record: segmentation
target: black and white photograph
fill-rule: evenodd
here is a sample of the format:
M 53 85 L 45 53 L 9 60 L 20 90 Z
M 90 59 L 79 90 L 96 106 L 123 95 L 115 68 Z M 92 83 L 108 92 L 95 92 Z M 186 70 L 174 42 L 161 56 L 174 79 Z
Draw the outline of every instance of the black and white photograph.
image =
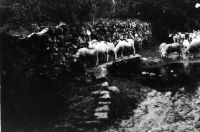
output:
M 0 94 L 1 92 L 0 107 L 0 132 L 200 132 L 200 0 L 0 0 Z

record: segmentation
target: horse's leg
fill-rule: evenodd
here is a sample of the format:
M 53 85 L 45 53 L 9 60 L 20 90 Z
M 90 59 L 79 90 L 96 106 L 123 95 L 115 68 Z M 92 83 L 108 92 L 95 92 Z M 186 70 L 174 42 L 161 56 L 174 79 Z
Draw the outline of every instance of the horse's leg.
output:
M 98 65 L 99 61 L 98 55 L 98 51 L 96 54 L 96 65 Z
M 112 51 L 114 52 L 115 60 L 117 59 L 117 51 Z
M 117 58 L 117 54 L 116 51 L 113 50 L 114 56 L 114 60 L 118 59 Z
M 173 40 L 175 44 L 176 40 L 173 36 Z
M 132 46 L 133 50 L 133 54 L 135 57 L 135 49 L 134 45 Z
M 106 61 L 107 61 L 107 52 L 103 53 L 103 62 Z
M 109 52 L 107 50 L 107 63 L 109 60 Z
M 122 47 L 121 56 L 123 58 L 124 47 L 123 49 Z
M 178 52 L 179 58 L 181 58 L 181 52 Z

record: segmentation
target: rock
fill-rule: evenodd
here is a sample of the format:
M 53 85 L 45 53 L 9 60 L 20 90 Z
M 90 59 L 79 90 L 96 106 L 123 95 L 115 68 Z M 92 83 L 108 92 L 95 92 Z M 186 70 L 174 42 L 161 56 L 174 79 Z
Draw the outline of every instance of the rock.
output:
M 108 88 L 109 84 L 108 82 L 103 82 L 105 83 L 102 83 L 101 87 L 102 85 L 102 88 Z
M 94 114 L 97 119 L 108 119 L 108 113 L 106 112 L 97 112 L 95 113 Z
M 95 121 L 87 121 L 84 123 L 89 124 L 97 124 L 101 123 L 97 120 L 93 120 Z
M 93 79 L 91 75 L 87 75 L 89 76 L 85 77 L 85 82 L 88 83 L 88 84 L 93 82 Z
M 179 76 L 177 74 L 173 74 L 174 78 L 175 77 Z
M 183 87 L 179 89 L 181 93 L 182 92 L 185 92 L 185 88 Z
M 155 73 L 150 73 L 151 78 L 152 77 L 156 75 Z
M 165 93 L 164 97 L 168 97 L 167 98 L 171 97 L 172 93 L 172 92 L 169 91 Z
M 109 93 L 105 94 L 102 96 L 98 98 L 102 99 L 110 99 L 111 98 Z
M 96 95 L 100 94 L 101 90 L 98 90 L 91 93 L 92 94 Z
M 76 77 L 75 79 L 76 81 L 80 81 L 84 78 L 82 77 Z
M 156 95 L 157 91 L 156 90 L 152 90 L 154 91 L 148 93 L 148 96 L 152 97 Z
M 106 105 L 111 104 L 111 102 L 98 102 L 99 105 Z
M 97 79 L 99 79 L 106 78 L 106 77 L 108 73 L 107 69 L 104 67 L 100 67 L 96 69 L 95 68 L 94 75 L 96 78 Z
M 95 111 L 96 112 L 106 112 L 110 111 L 109 106 L 108 105 L 104 105 L 104 106 L 96 108 Z
M 157 95 L 160 96 L 161 94 L 161 92 L 157 92 Z
M 119 132 L 139 132 L 134 130 L 136 129 L 133 127 L 129 127 L 131 128 L 121 128 L 120 127 Z
M 148 72 L 143 71 L 142 74 L 143 75 L 148 75 L 150 73 Z
M 133 58 L 135 56 L 133 55 L 129 55 L 130 58 Z
M 200 121 L 197 121 L 195 124 L 195 128 L 198 128 L 199 130 L 200 126 Z
M 199 86 L 196 91 L 196 92 L 199 97 L 200 100 L 200 86 Z
M 145 57 L 142 57 L 141 60 L 146 61 L 149 59 Z
M 118 89 L 116 86 L 111 86 L 107 88 L 109 89 L 108 90 L 115 93 L 120 93 L 119 87 Z
M 200 107 L 200 100 L 197 100 L 195 103 L 196 106 Z

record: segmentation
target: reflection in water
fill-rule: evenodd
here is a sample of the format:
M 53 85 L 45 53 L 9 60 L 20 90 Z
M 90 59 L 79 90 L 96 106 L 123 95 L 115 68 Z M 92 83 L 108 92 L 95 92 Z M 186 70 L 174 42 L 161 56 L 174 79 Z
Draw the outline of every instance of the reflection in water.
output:
M 156 89 L 160 91 L 164 91 L 169 90 L 173 92 L 177 91 L 179 88 L 184 87 L 189 91 L 193 91 L 196 86 L 197 88 L 197 85 L 200 80 L 198 77 L 200 77 L 200 68 L 199 70 L 200 64 L 196 63 L 193 63 L 185 62 L 183 63 L 174 63 L 166 65 L 164 65 L 160 67 L 143 69 L 141 69 L 150 73 L 155 73 L 156 75 L 152 77 L 152 76 L 145 75 L 147 76 L 140 76 L 140 79 L 142 84 L 150 86 L 152 88 Z

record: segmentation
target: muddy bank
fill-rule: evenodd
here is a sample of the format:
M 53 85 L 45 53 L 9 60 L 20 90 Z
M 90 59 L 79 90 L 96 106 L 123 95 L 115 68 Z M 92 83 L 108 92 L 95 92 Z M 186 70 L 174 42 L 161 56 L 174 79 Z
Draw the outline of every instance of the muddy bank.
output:
M 150 92 L 146 95 L 146 99 L 141 102 L 135 110 L 133 110 L 133 114 L 130 118 L 126 120 L 122 120 L 119 127 L 115 129 L 109 129 L 104 131 L 120 131 L 131 132 L 150 131 L 154 132 L 167 131 L 199 131 L 200 129 L 200 118 L 199 114 L 200 110 L 199 103 L 200 102 L 199 87 L 195 92 L 194 94 L 189 94 L 184 91 L 184 89 L 179 90 L 173 97 L 171 92 L 168 92 L 162 93 L 154 90 Z

